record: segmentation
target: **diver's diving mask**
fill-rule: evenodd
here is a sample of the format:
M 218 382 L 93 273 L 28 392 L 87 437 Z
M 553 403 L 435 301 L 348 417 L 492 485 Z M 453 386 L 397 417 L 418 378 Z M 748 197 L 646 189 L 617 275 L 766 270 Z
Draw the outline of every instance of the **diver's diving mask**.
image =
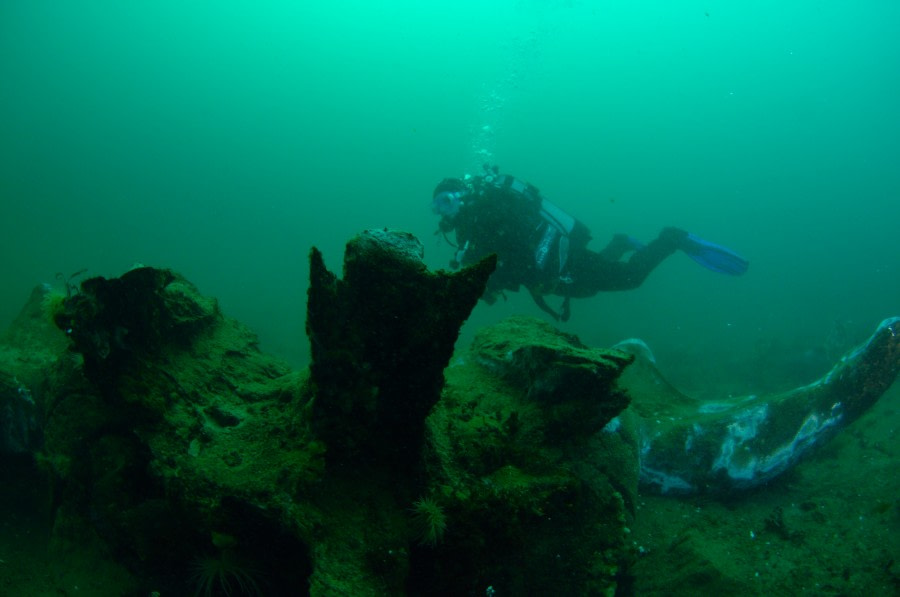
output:
M 434 196 L 432 203 L 432 209 L 435 214 L 452 218 L 457 215 L 463 203 L 462 199 L 465 194 L 463 191 L 444 191 Z

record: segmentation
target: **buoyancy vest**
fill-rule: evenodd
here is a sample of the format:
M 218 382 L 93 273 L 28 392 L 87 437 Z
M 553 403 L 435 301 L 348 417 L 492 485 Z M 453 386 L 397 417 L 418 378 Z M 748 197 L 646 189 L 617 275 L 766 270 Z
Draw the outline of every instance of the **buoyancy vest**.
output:
M 521 196 L 526 202 L 539 205 L 537 228 L 538 241 L 534 251 L 534 264 L 539 271 L 546 271 L 548 258 L 554 245 L 557 249 L 558 259 L 558 275 L 561 280 L 568 281 L 567 263 L 573 243 L 578 247 L 585 246 L 591 237 L 586 227 L 553 203 L 543 197 L 538 189 L 532 185 L 508 175 L 501 175 L 496 177 L 485 177 L 484 182 Z

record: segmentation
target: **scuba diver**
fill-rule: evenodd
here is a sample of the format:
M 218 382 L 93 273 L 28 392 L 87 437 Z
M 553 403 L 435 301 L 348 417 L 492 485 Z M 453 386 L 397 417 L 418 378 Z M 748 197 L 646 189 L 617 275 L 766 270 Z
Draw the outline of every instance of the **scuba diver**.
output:
M 586 248 L 592 237 L 587 227 L 544 198 L 536 187 L 511 176 L 500 174 L 498 167 L 485 165 L 483 175 L 443 179 L 433 191 L 432 211 L 441 216 L 439 231 L 457 251 L 450 265 L 453 269 L 472 264 L 493 253 L 498 255 L 497 269 L 491 277 L 482 299 L 491 305 L 507 290 L 515 292 L 523 285 L 528 290 L 537 306 L 558 321 L 568 321 L 570 314 L 570 299 L 590 297 L 601 291 L 629 290 L 639 287 L 651 272 L 670 255 L 680 250 L 704 267 L 718 273 L 740 275 L 746 272 L 749 263 L 731 250 L 673 227 L 664 228 L 657 238 L 646 244 L 626 234 L 616 234 L 605 248 L 598 252 Z M 558 313 L 543 298 L 548 294 L 564 297 Z M 446 235 L 455 229 L 456 243 L 452 242 Z

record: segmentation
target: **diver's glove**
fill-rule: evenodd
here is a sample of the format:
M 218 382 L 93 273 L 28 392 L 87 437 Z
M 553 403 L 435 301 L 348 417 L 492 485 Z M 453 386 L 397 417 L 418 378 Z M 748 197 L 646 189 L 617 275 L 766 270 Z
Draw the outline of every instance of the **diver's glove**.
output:
M 675 244 L 676 248 L 684 252 L 697 263 L 714 272 L 731 275 L 743 275 L 749 267 L 749 262 L 730 249 L 703 239 L 678 228 L 666 228 L 660 234 L 660 238 L 670 240 Z

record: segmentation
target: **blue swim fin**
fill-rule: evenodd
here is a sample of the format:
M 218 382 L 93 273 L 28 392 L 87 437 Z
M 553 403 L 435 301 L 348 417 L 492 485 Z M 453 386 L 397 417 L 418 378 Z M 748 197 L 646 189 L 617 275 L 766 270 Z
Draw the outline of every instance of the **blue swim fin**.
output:
M 700 238 L 692 234 L 688 234 L 679 244 L 679 248 L 685 252 L 690 258 L 704 267 L 714 272 L 732 275 L 742 275 L 748 270 L 749 262 L 729 249 L 722 246 Z

